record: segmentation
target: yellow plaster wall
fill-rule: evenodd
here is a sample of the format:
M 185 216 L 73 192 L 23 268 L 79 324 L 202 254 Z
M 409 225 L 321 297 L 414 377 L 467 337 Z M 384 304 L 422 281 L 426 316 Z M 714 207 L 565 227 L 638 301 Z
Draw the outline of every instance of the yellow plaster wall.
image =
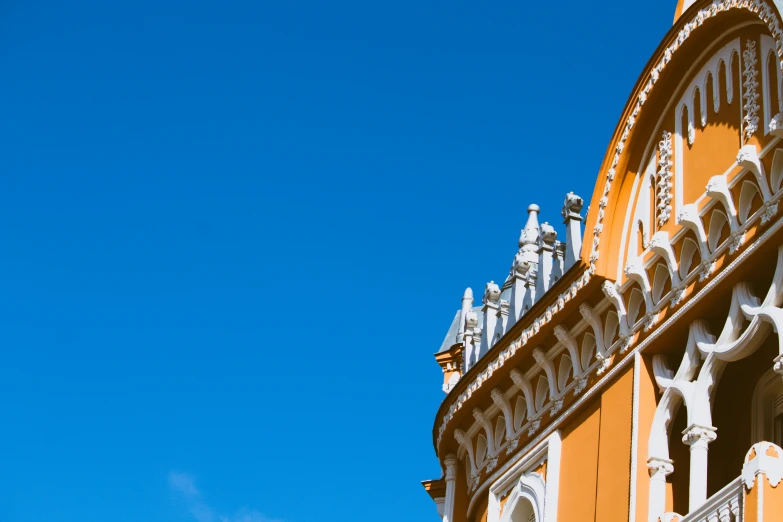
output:
M 768 480 L 764 479 L 764 494 L 763 519 L 766 521 L 770 521 L 783 520 L 783 484 L 779 483 L 777 487 L 772 487 Z
M 599 446 L 597 498 L 595 521 L 603 522 L 627 522 L 629 501 L 632 423 L 633 385 L 633 368 L 631 367 L 601 395 L 601 405 L 600 434 Z
M 558 519 L 570 522 L 627 522 L 629 500 L 633 389 L 633 369 L 630 368 L 606 389 L 599 399 L 563 430 L 563 439 L 559 495 Z
M 560 520 L 571 522 L 593 522 L 595 513 L 600 422 L 601 412 L 597 402 L 564 430 L 562 446 L 558 514 Z

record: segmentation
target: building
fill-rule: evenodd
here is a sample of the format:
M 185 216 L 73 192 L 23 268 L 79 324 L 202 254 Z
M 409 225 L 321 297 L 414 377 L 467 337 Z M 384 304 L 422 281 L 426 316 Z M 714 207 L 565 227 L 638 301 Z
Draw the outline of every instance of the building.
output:
M 636 84 L 608 148 L 586 216 L 581 197 L 568 193 L 562 213 L 568 236 L 561 243 L 550 225 L 539 223 L 539 208 L 532 204 L 508 277 L 503 284 L 487 283 L 480 304 L 468 288 L 436 358 L 443 370 L 446 396 L 435 417 L 432 442 L 443 469 L 442 479 L 423 482 L 445 522 L 783 521 L 783 307 L 783 171 L 783 0 L 679 0 L 673 25 Z

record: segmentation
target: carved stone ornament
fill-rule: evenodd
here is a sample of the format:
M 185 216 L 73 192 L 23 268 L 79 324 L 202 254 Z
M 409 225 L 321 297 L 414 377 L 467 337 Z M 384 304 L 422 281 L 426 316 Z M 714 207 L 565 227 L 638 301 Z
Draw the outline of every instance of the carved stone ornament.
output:
M 715 262 L 708 262 L 706 261 L 700 265 L 699 280 L 701 283 L 708 278 L 715 269 Z
M 672 133 L 664 130 L 663 135 L 658 147 L 658 151 L 659 155 L 656 188 L 656 217 L 659 228 L 667 223 L 671 215 L 672 209 L 672 190 L 673 186 L 672 177 Z
M 653 458 L 649 458 L 647 464 L 648 470 L 651 478 L 652 476 L 659 475 L 667 476 L 674 472 L 673 461 L 667 459 Z
M 564 219 L 582 219 L 580 214 L 584 204 L 584 200 L 572 192 L 569 192 L 565 198 L 564 205 L 562 209 L 561 214 Z
M 528 430 L 528 435 L 531 436 L 539 429 L 540 425 L 540 420 L 536 420 L 531 423 L 531 424 Z
M 730 237 L 731 241 L 729 248 L 730 255 L 737 252 L 744 242 L 745 236 L 744 232 L 737 231 L 737 232 L 732 233 Z
M 779 113 L 773 117 L 769 124 L 769 129 L 770 133 L 776 136 L 781 136 L 783 133 L 783 113 Z
M 774 360 L 773 371 L 777 373 L 782 376 L 783 376 L 783 355 L 778 355 Z
M 762 225 L 768 222 L 777 214 L 778 210 L 778 202 L 769 202 L 765 204 L 765 209 L 762 215 L 761 219 Z
M 706 445 L 717 439 L 716 429 L 712 427 L 696 426 L 691 426 L 683 432 L 683 437 L 682 442 L 690 446 L 699 445 Z
M 607 280 L 602 283 L 602 290 L 606 297 L 613 300 L 620 300 L 623 298 L 620 294 L 617 289 L 616 284 L 608 280 Z
M 607 371 L 610 367 L 613 361 L 613 356 L 604 356 L 600 354 L 596 354 L 596 359 L 600 362 L 599 366 L 597 370 L 597 375 L 601 375 Z
M 685 290 L 681 288 L 674 288 L 673 291 L 673 296 L 670 302 L 672 307 L 676 307 L 683 299 L 685 294 Z
M 657 314 L 653 312 L 645 315 L 644 320 L 643 327 L 645 332 L 651 330 L 657 321 Z
M 752 40 L 748 40 L 743 55 L 744 68 L 743 73 L 744 80 L 743 85 L 744 112 L 743 121 L 743 134 L 746 141 L 757 131 L 759 122 L 759 116 L 758 114 L 760 107 L 758 103 L 759 96 L 758 89 L 759 85 L 757 78 L 759 73 L 757 67 L 758 63 L 756 51 L 756 42 Z
M 456 480 L 457 476 L 457 469 L 458 461 L 457 457 L 451 454 L 446 457 L 444 462 L 446 467 L 445 470 L 445 477 L 446 481 L 451 481 Z

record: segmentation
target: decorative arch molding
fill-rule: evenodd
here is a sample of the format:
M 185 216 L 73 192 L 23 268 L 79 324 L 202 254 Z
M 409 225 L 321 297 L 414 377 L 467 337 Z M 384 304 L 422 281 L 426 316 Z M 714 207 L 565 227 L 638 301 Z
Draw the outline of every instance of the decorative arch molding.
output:
M 537 522 L 543 520 L 544 506 L 544 501 L 546 486 L 543 477 L 536 472 L 522 474 L 517 485 L 510 494 L 502 513 L 499 522 Z M 520 509 L 523 510 L 520 514 Z
M 536 522 L 557 522 L 558 497 L 561 451 L 561 436 L 559 431 L 555 431 L 550 436 L 502 473 L 492 484 L 489 490 L 489 501 L 487 522 L 528 522 L 528 519 L 518 520 L 514 516 L 516 508 L 524 506 L 527 516 L 533 515 Z M 472 500 L 467 513 L 471 513 L 474 504 Z M 506 501 L 501 511 L 501 501 L 504 497 Z

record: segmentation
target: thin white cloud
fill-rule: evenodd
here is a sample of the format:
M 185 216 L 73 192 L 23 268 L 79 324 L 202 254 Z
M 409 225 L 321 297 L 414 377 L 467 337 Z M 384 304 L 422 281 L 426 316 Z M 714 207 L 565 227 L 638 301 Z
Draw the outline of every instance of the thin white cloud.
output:
M 232 516 L 218 514 L 204 501 L 200 490 L 196 487 L 194 477 L 186 473 L 171 471 L 168 477 L 169 486 L 172 491 L 184 504 L 190 514 L 196 522 L 281 522 L 280 520 L 272 519 L 255 510 L 242 509 Z

